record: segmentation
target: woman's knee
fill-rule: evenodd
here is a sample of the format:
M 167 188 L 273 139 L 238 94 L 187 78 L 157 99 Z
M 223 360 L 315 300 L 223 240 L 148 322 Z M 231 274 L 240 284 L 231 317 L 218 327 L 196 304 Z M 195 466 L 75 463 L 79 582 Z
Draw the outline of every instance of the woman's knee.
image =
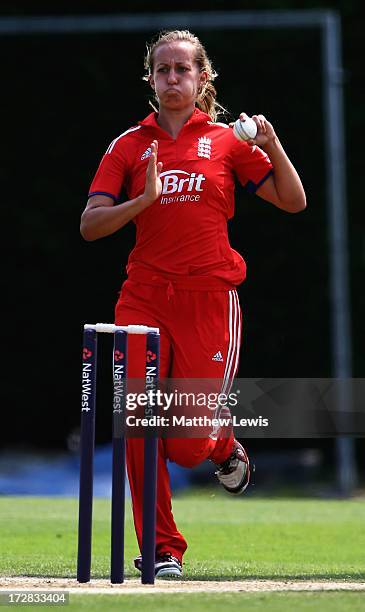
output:
M 212 441 L 210 438 L 204 439 L 193 439 L 168 439 L 166 444 L 167 456 L 169 459 L 182 467 L 193 468 L 209 457 L 212 451 Z

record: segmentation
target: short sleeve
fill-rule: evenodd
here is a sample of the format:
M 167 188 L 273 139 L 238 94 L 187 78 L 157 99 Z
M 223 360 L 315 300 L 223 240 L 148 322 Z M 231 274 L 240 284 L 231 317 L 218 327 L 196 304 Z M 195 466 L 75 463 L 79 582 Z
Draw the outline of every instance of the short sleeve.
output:
M 102 159 L 90 187 L 89 193 L 89 197 L 96 195 L 105 195 L 113 198 L 115 202 L 117 202 L 124 183 L 127 166 L 126 160 L 121 146 L 114 146 L 114 140 L 107 150 Z
M 244 186 L 249 193 L 254 193 L 273 172 L 273 166 L 267 154 L 257 146 L 251 146 L 244 142 L 238 142 L 233 147 L 231 152 L 233 169 L 240 183 Z

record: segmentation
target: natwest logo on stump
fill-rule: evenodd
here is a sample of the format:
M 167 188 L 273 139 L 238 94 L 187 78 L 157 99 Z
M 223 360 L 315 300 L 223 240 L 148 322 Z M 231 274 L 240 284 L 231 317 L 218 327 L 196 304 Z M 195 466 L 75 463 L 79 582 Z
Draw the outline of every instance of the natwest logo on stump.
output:
M 202 184 L 206 179 L 202 173 L 196 174 L 195 172 L 189 173 L 185 171 L 175 169 L 161 173 L 160 177 L 162 182 L 161 204 L 167 204 L 173 202 L 198 202 L 200 199 L 200 195 L 196 192 L 202 192 L 203 190 Z M 165 196 L 173 196 L 171 197 L 163 197 Z

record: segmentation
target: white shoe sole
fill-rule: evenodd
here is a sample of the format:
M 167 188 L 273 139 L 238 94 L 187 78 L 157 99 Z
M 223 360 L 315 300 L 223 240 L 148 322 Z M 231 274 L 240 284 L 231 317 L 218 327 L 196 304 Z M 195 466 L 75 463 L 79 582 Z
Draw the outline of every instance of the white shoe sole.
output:
M 245 461 L 238 461 L 236 469 L 228 474 L 222 474 L 218 471 L 214 473 L 217 476 L 218 480 L 225 490 L 232 495 L 239 495 L 245 491 L 250 481 L 250 463 L 247 454 L 242 445 L 238 443 L 244 455 Z
M 177 579 L 182 578 L 182 571 L 177 568 L 162 568 L 156 573 L 155 577 L 158 578 L 172 578 Z

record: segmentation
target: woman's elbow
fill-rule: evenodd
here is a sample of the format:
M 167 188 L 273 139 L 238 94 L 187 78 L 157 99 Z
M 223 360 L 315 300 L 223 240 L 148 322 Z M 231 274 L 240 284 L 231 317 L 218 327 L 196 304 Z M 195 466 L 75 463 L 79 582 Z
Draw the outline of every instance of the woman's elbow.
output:
M 80 233 L 82 237 L 85 241 L 92 241 L 96 239 L 88 221 L 83 214 L 81 218 L 80 227 Z
M 299 198 L 297 199 L 293 202 L 291 212 L 296 213 L 301 212 L 306 209 L 307 206 L 306 197 L 304 194 Z
M 301 212 L 306 209 L 307 204 L 306 201 L 306 197 L 304 193 L 302 195 L 290 201 L 285 202 L 281 202 L 280 208 L 281 208 L 287 212 L 292 213 L 297 213 Z

